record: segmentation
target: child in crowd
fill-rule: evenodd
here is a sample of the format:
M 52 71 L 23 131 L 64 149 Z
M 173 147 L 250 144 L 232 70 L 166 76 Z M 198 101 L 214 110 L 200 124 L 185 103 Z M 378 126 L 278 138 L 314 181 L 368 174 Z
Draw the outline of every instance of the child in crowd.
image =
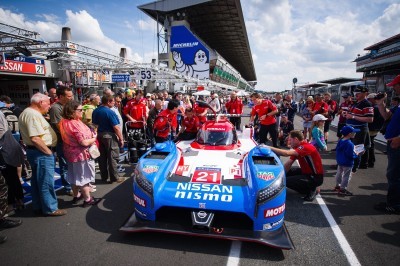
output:
M 341 131 L 342 137 L 339 141 L 336 147 L 336 158 L 338 166 L 336 176 L 336 185 L 334 191 L 338 191 L 338 195 L 347 196 L 352 196 L 353 194 L 349 191 L 347 189 L 348 184 L 351 178 L 352 170 L 354 164 L 354 160 L 357 156 L 354 150 L 354 145 L 351 140 L 359 130 L 354 128 L 350 126 L 344 126 Z
M 324 137 L 324 132 L 323 132 L 325 120 L 327 120 L 327 119 L 324 115 L 320 114 L 316 114 L 313 118 L 312 133 L 312 139 L 311 144 L 312 144 L 320 151 L 325 151 L 327 150 L 327 146 Z
M 279 130 L 279 134 L 278 138 L 280 143 L 280 146 L 287 146 L 287 138 L 289 134 L 293 129 L 294 131 L 294 127 L 292 122 L 288 120 L 288 115 L 285 113 L 281 115 L 281 121 Z

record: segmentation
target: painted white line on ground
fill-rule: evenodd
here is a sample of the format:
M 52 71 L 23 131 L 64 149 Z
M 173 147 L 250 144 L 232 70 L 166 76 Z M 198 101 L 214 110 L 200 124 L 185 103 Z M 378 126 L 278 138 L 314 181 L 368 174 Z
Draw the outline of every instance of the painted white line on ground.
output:
M 333 232 L 339 243 L 339 244 L 343 251 L 350 265 L 353 266 L 361 265 L 350 245 L 343 234 L 329 210 L 325 202 L 320 195 L 317 195 L 316 199 L 326 218 L 331 227 Z M 295 162 L 299 168 L 300 166 L 297 160 Z
M 339 244 L 343 251 L 350 265 L 354 266 L 359 265 L 361 265 L 347 240 L 337 224 L 324 201 L 320 195 L 319 194 L 316 198 L 316 199 L 324 214 L 327 220 L 331 227 L 333 232 L 339 243 Z
M 241 248 L 241 242 L 239 241 L 232 241 L 232 243 L 229 256 L 227 263 L 227 266 L 235 266 L 239 265 Z

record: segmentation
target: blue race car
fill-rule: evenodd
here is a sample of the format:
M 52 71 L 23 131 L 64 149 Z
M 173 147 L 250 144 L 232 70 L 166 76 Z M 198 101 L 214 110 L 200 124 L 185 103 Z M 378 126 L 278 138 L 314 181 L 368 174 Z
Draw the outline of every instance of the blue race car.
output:
M 134 172 L 133 197 L 135 212 L 120 230 L 130 232 L 154 231 L 256 242 L 283 249 L 290 249 L 294 247 L 284 223 L 286 190 L 284 169 L 278 157 L 267 147 L 259 146 L 252 138 L 253 128 L 245 128 L 238 133 L 226 117 L 219 117 L 203 124 L 195 140 L 187 141 L 158 143 L 149 151 L 141 157 Z

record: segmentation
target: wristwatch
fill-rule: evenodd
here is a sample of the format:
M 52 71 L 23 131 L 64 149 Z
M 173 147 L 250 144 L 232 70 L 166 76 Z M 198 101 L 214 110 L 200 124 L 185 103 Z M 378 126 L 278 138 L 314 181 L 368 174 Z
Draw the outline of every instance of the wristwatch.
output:
M 355 116 L 353 114 L 352 119 L 355 119 Z

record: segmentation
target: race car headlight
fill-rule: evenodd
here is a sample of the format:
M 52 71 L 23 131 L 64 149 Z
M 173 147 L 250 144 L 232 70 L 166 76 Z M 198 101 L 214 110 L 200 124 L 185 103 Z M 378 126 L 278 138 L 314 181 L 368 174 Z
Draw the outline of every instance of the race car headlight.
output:
M 257 204 L 260 205 L 264 203 L 278 194 L 284 187 L 284 172 L 282 171 L 278 176 L 276 180 L 267 187 L 259 191 L 257 197 Z
M 135 181 L 140 188 L 146 193 L 150 196 L 154 195 L 153 194 L 153 184 L 148 180 L 147 179 L 140 171 L 135 171 Z

